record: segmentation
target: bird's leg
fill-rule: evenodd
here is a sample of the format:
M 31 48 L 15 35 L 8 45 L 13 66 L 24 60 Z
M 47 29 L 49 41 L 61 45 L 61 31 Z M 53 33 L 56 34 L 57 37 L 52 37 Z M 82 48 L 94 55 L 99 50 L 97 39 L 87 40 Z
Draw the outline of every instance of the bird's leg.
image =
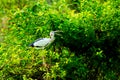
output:
M 42 59 L 42 64 L 46 71 L 47 74 L 49 71 L 49 66 L 46 61 L 46 53 L 43 53 L 41 57 Z M 45 79 L 43 80 L 49 80 L 50 76 L 45 75 L 47 76 L 43 78 Z
M 43 65 L 46 69 L 47 64 L 46 63 L 45 56 L 42 56 L 43 61 Z
M 46 50 L 41 50 L 41 54 L 42 52 L 41 56 L 42 60 L 42 64 L 44 68 L 47 68 L 46 57 Z
M 40 48 L 42 49 L 46 48 L 44 47 Z
M 45 58 L 47 57 L 44 56 L 42 57 L 43 61 L 43 65 L 46 70 L 46 73 L 50 72 L 49 71 L 49 66 L 46 62 Z M 51 77 L 46 75 L 47 76 L 43 79 L 47 80 L 51 80 L 49 78 Z

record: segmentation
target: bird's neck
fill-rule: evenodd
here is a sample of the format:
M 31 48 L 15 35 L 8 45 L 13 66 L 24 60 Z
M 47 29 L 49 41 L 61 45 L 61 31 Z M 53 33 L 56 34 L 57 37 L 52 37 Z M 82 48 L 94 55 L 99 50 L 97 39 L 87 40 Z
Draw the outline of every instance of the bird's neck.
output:
M 55 37 L 53 36 L 49 37 L 52 39 L 50 40 L 55 40 Z

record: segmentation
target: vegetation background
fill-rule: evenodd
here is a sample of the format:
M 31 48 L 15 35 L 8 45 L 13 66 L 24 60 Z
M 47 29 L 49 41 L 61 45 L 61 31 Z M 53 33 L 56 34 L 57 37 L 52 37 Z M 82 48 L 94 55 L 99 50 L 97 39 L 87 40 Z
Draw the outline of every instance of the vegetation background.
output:
M 0 79 L 3 80 L 120 80 L 120 0 L 0 0 L 0 58 Z M 40 37 L 49 37 L 49 32 L 53 30 L 62 30 L 61 36 L 56 36 L 56 40 L 51 46 L 44 50 L 37 50 L 33 48 L 29 48 L 28 46 L 31 42 Z

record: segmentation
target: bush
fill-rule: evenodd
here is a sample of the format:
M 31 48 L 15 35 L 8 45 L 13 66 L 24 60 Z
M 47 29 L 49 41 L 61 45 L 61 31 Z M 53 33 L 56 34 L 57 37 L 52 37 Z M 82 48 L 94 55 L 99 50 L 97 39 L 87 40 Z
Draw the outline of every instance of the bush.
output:
M 8 28 L 4 31 L 5 37 L 4 42 L 1 43 L 0 50 L 1 59 L 0 64 L 0 79 L 21 80 L 43 79 L 50 80 L 48 79 L 63 80 L 70 79 L 74 80 L 97 79 L 95 80 L 102 79 L 100 80 L 106 79 L 104 80 L 111 79 L 115 79 L 115 80 L 120 78 L 119 74 L 120 70 L 119 64 L 120 50 L 120 43 L 119 39 L 120 35 L 119 18 L 119 3 L 116 1 L 94 1 L 96 0 L 91 1 L 85 0 L 87 1 L 75 0 L 65 0 L 67 1 L 61 0 L 52 2 L 49 5 L 46 1 L 42 0 L 43 1 L 30 2 L 34 4 L 24 6 L 16 10 L 12 9 L 8 11 L 8 16 L 10 19 Z M 48 37 L 49 32 L 53 30 L 59 30 L 63 31 L 62 36 L 56 36 L 55 42 L 45 50 L 37 50 L 33 48 L 29 48 L 28 45 L 33 41 L 39 37 Z

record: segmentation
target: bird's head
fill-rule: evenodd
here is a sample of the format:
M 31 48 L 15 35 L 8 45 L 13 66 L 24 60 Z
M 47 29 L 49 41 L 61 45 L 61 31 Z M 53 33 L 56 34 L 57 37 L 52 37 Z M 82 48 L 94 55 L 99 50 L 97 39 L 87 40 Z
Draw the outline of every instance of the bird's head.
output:
M 63 31 L 56 30 L 58 31 L 52 31 L 50 32 L 50 36 L 51 38 L 55 36 L 55 33 L 57 35 L 61 35 L 58 33 Z

